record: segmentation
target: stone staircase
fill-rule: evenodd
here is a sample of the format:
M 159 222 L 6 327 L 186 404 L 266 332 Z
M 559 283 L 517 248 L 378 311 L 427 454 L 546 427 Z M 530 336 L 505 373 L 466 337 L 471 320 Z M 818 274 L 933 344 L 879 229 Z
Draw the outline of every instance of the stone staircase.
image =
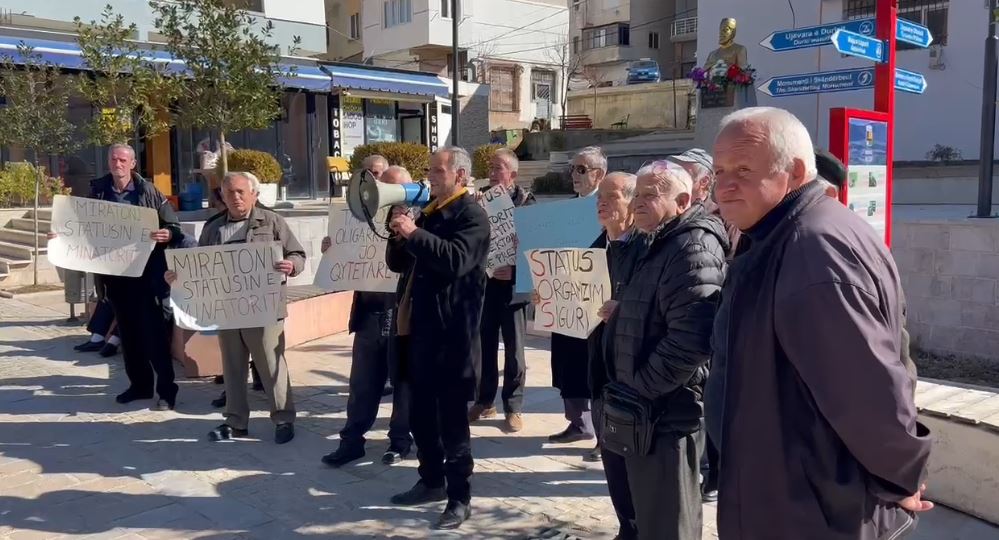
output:
M 11 219 L 0 231 L 0 287 L 7 288 L 32 284 L 35 261 L 33 210 L 27 210 L 22 217 Z M 38 233 L 39 255 L 37 263 L 39 272 L 39 284 L 59 284 L 61 280 L 55 267 L 50 264 L 45 256 L 46 252 L 47 235 L 51 227 L 51 209 L 39 209 Z

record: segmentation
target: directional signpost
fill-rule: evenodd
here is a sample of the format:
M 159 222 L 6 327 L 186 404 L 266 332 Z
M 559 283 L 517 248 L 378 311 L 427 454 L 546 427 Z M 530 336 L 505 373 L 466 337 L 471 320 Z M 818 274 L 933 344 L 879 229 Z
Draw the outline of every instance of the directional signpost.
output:
M 884 43 L 877 39 L 846 30 L 838 30 L 831 36 L 831 41 L 838 52 L 848 55 L 879 62 L 884 61 Z
M 759 91 L 771 97 L 786 97 L 822 93 L 828 93 L 869 89 L 874 87 L 875 72 L 874 68 L 852 69 L 782 76 L 770 78 L 758 87 Z M 923 94 L 928 86 L 924 76 L 918 73 L 896 68 L 895 89 L 909 93 L 918 94 Z
M 920 25 L 904 19 L 898 19 L 896 26 L 896 39 L 923 48 L 927 48 L 932 44 L 933 38 L 929 29 Z
M 868 36 L 873 36 L 875 32 L 875 19 L 861 19 L 863 20 L 846 21 L 830 24 L 773 32 L 759 44 L 772 51 L 780 52 L 826 46 L 830 44 L 829 39 L 837 30 L 844 30 Z
M 925 78 L 922 74 L 901 69 L 896 67 L 896 74 L 895 89 L 916 94 L 923 94 L 928 86 Z

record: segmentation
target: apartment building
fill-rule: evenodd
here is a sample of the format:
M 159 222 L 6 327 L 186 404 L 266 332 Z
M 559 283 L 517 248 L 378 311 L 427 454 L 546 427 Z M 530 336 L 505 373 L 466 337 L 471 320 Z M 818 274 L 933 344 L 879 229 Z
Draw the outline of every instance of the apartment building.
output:
M 626 85 L 628 67 L 634 62 L 641 60 L 653 60 L 658 63 L 662 79 L 684 78 L 694 65 L 697 34 L 697 0 L 570 0 L 570 35 L 573 66 L 577 66 L 574 87 Z
M 432 72 L 444 77 L 457 77 L 465 81 L 489 85 L 489 129 L 529 128 L 536 120 L 555 121 L 561 114 L 562 94 L 566 79 L 569 16 L 565 0 L 459 0 L 454 14 L 451 0 L 364 0 L 360 15 L 364 61 L 376 66 Z M 451 73 L 453 16 L 459 18 L 459 73 Z
M 327 52 L 325 56 L 326 60 L 359 63 L 363 62 L 362 20 L 363 0 L 325 0 L 327 28 Z

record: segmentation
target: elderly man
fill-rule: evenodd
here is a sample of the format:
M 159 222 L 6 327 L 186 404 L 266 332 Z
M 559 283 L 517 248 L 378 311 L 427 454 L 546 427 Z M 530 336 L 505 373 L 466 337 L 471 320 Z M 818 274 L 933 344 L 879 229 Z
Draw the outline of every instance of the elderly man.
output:
M 270 416 L 275 425 L 275 442 L 282 445 L 294 439 L 294 422 L 296 414 L 293 402 L 288 369 L 284 354 L 284 320 L 287 316 L 286 308 L 282 307 L 277 324 L 264 327 L 223 330 L 218 331 L 227 399 L 224 423 L 208 433 L 210 441 L 218 441 L 247 436 L 250 410 L 247 393 L 248 360 L 252 357 L 270 404 Z M 298 275 L 305 267 L 305 252 L 283 218 L 274 212 L 255 205 L 259 192 L 260 182 L 253 174 L 244 172 L 229 172 L 222 181 L 223 198 L 228 210 L 206 221 L 199 240 L 199 246 L 222 245 L 244 243 L 280 243 L 283 258 L 275 264 L 275 269 L 288 276 Z M 166 279 L 173 282 L 175 275 L 169 272 Z
M 469 154 L 461 148 L 447 147 L 431 156 L 429 175 L 432 200 L 416 221 L 403 211 L 395 211 L 389 225 L 394 235 L 389 241 L 386 256 L 388 268 L 400 274 L 396 320 L 406 380 L 411 383 L 411 427 L 418 450 L 420 480 L 412 489 L 392 497 L 393 504 L 416 505 L 447 499 L 448 503 L 435 527 L 441 529 L 457 529 L 470 515 L 470 478 L 473 469 L 467 403 L 474 399 L 477 378 L 472 351 L 480 346 L 479 328 L 486 283 L 485 265 L 489 247 L 490 229 L 487 215 L 465 186 L 472 166 Z
M 378 154 L 371 154 L 362 161 L 362 168 L 367 171 L 377 180 L 381 180 L 382 175 L 390 166 L 386 158 Z
M 169 344 L 172 320 L 166 305 L 169 289 L 163 278 L 166 267 L 164 249 L 167 243 L 180 238 L 182 234 L 178 220 L 169 203 L 153 184 L 134 172 L 136 162 L 134 149 L 124 144 L 111 145 L 108 156 L 109 174 L 91 182 L 90 198 L 151 208 L 157 211 L 161 228 L 151 233 L 151 239 L 158 243 L 147 263 L 142 276 L 137 278 L 120 276 L 95 275 L 95 285 L 99 292 L 98 296 L 110 302 L 120 332 L 126 373 L 130 383 L 130 387 L 116 397 L 116 402 L 124 404 L 135 400 L 152 398 L 155 391 L 159 398 L 154 408 L 158 410 L 174 409 L 178 388 L 174 381 L 174 373 Z M 53 238 L 56 233 L 50 233 L 48 238 Z
M 564 403 L 564 414 L 569 423 L 564 430 L 548 437 L 549 442 L 557 444 L 566 444 L 595 439 L 590 408 L 587 360 L 587 340 L 556 334 L 551 336 L 551 349 L 552 385 L 559 390 Z M 596 147 L 588 147 L 579 151 L 572 159 L 570 165 L 573 187 L 576 197 L 589 197 L 596 194 L 600 183 L 607 173 L 607 159 L 602 150 Z M 594 247 L 605 247 L 607 242 L 605 233 L 595 241 Z
M 392 409 L 388 434 L 390 443 L 382 458 L 382 463 L 389 465 L 394 464 L 409 456 L 413 440 L 409 431 L 409 385 L 399 380 L 398 355 L 392 342 L 395 334 L 392 330 L 392 322 L 396 301 L 396 293 L 364 292 L 354 292 L 348 328 L 355 335 L 353 344 L 346 423 L 339 433 L 340 441 L 337 450 L 323 457 L 322 462 L 336 469 L 365 455 L 365 434 L 374 426 L 384 387 L 389 379 L 393 380 Z M 380 181 L 389 184 L 412 183 L 411 175 L 404 167 L 390 166 L 380 176 Z M 330 237 L 322 240 L 322 253 L 330 248 Z
M 682 168 L 667 161 L 659 161 L 640 169 L 633 204 L 635 227 L 645 236 L 646 248 L 617 297 L 618 303 L 607 323 L 607 349 L 605 353 L 609 381 L 604 389 L 602 439 L 605 450 L 623 454 L 634 509 L 638 539 L 690 540 L 702 537 L 701 501 L 698 477 L 698 458 L 703 443 L 701 394 L 710 352 L 710 336 L 720 290 L 724 281 L 727 238 L 720 219 L 708 213 L 702 205 L 690 206 L 692 179 Z M 628 430 L 643 442 L 636 446 Z M 629 424 L 628 416 L 640 419 Z
M 514 285 L 515 267 L 505 266 L 495 269 L 491 278 L 487 281 L 481 326 L 481 375 L 476 402 L 469 411 L 469 422 L 495 417 L 497 413 L 494 403 L 498 387 L 498 355 L 499 337 L 502 332 L 504 348 L 504 362 L 502 398 L 505 416 L 504 429 L 508 432 L 520 432 L 523 428 L 522 412 L 524 388 L 526 381 L 526 365 L 524 347 L 526 331 L 526 300 L 514 297 Z M 499 185 L 507 190 L 516 207 L 531 205 L 536 202 L 532 192 L 516 184 L 519 166 L 519 160 L 513 151 L 502 147 L 490 160 L 489 185 L 481 190 L 485 191 Z
M 720 539 L 815 540 L 860 540 L 900 537 L 914 528 L 914 514 L 932 507 L 920 494 L 931 443 L 924 427 L 917 423 L 912 381 L 900 359 L 902 314 L 900 278 L 890 253 L 873 228 L 825 193 L 825 186 L 816 181 L 816 162 L 809 131 L 790 112 L 772 108 L 748 108 L 729 115 L 722 121 L 715 149 L 716 197 L 724 217 L 745 232 L 749 250 L 735 258 L 713 334 L 714 358 L 722 358 L 724 385 L 719 409 L 709 409 L 721 452 L 719 531 Z

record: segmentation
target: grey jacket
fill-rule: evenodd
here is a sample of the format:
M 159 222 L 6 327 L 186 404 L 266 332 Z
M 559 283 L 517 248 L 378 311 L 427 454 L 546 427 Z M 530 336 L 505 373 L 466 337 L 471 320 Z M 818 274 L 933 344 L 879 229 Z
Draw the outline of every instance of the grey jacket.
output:
M 899 275 L 889 251 L 872 227 L 837 201 L 826 196 L 819 184 L 811 183 L 797 191 L 746 233 L 752 241 L 748 251 L 736 258 L 724 289 L 719 318 L 727 332 L 714 341 L 728 360 L 723 368 L 727 379 L 722 400 L 719 536 L 726 540 L 872 540 L 893 538 L 914 528 L 915 518 L 896 504 L 917 491 L 923 479 L 931 445 L 927 430 L 918 423 L 912 388 L 914 383 L 901 359 L 903 310 Z
M 306 257 L 305 251 L 288 226 L 285 220 L 275 212 L 259 207 L 254 207 L 248 219 L 249 223 L 244 235 L 240 234 L 230 239 L 226 244 L 253 242 L 277 242 L 281 244 L 284 259 L 293 263 L 294 269 L 290 277 L 298 276 L 304 269 Z M 199 241 L 199 246 L 222 245 L 220 230 L 226 222 L 227 212 L 220 212 L 205 223 Z M 283 319 L 287 317 L 287 307 L 283 305 L 278 318 Z

